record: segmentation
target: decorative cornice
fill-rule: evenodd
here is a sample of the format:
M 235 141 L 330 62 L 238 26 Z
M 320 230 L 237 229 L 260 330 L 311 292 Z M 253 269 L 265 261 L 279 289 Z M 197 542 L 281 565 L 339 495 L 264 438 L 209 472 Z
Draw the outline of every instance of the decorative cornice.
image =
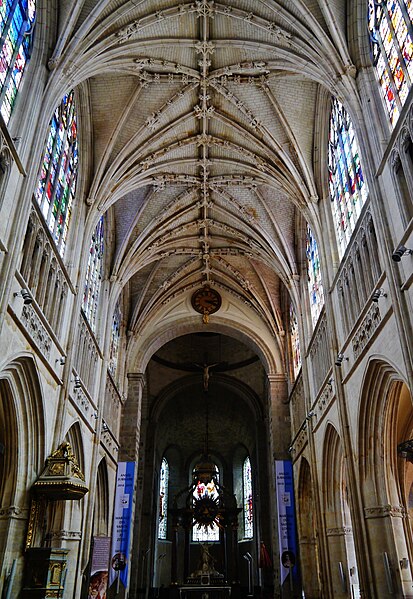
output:
M 368 507 L 364 508 L 365 517 L 366 519 L 377 518 L 393 517 L 402 518 L 406 515 L 406 509 L 402 506 L 392 506 L 389 504 L 381 506 Z
M 327 529 L 326 532 L 327 536 L 343 536 L 352 535 L 353 533 L 352 527 L 346 526 L 342 526 L 344 527 L 331 528 Z

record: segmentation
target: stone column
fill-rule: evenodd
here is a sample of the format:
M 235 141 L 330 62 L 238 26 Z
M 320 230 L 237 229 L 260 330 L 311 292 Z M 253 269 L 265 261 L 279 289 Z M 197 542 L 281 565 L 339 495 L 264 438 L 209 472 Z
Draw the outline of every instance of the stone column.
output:
M 327 537 L 328 553 L 331 587 L 334 598 L 345 598 L 349 597 L 350 589 L 350 583 L 348 573 L 348 569 L 346 547 L 346 535 L 351 535 L 352 531 L 350 527 L 343 526 L 334 528 L 327 528 L 326 533 Z M 340 573 L 340 566 L 341 564 L 342 573 L 345 581 L 344 586 Z
M 285 374 L 278 373 L 268 375 L 267 382 L 267 392 L 269 416 L 269 433 L 270 437 L 269 466 L 270 471 L 269 482 L 270 501 L 269 505 L 271 508 L 273 525 L 271 538 L 274 567 L 273 581 L 274 585 L 274 597 L 280 597 L 280 587 L 279 550 L 276 499 L 276 491 L 274 465 L 274 459 L 290 459 L 288 451 L 291 441 L 291 420 L 288 401 L 288 396 L 287 379 Z
M 268 394 L 270 409 L 270 433 L 272 437 L 272 446 L 275 459 L 289 459 L 288 450 L 290 445 L 291 437 L 290 415 L 289 410 L 288 398 L 287 379 L 285 374 L 273 374 L 268 376 Z
M 400 561 L 409 556 L 403 524 L 403 520 L 406 516 L 404 508 L 400 506 L 385 505 L 369 507 L 364 509 L 370 549 L 365 559 L 370 559 L 373 579 L 373 586 L 378 596 L 385 598 L 390 597 L 408 599 L 413 598 L 411 563 L 406 563 L 406 567 L 401 567 Z M 386 560 L 389 566 L 388 571 L 385 565 Z
M 142 402 L 145 383 L 144 375 L 141 373 L 128 373 L 128 395 L 127 400 L 123 408 L 122 415 L 120 437 L 121 443 L 119 457 L 119 461 L 133 461 L 138 462 L 139 456 L 140 433 L 142 416 Z
M 131 568 L 129 568 L 130 576 L 130 592 L 132 597 L 134 592 L 135 594 L 143 575 L 141 568 L 144 568 L 143 560 L 139 560 L 140 550 L 138 544 L 142 506 L 142 495 L 141 491 L 142 485 L 142 456 L 139 450 L 141 438 L 141 433 L 142 411 L 145 383 L 145 379 L 143 373 L 128 373 L 128 392 L 127 399 L 123 407 L 119 438 L 121 443 L 119 453 L 119 461 L 130 461 L 136 463 L 136 468 L 135 475 L 137 482 L 136 486 L 137 494 L 134 498 L 132 518 L 132 537 L 131 542 L 132 546 L 131 555 L 132 559 Z

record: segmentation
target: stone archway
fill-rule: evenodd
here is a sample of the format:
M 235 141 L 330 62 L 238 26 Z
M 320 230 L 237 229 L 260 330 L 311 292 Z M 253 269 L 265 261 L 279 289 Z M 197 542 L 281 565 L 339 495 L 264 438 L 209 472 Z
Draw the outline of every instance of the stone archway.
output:
M 378 359 L 372 359 L 366 370 L 362 392 L 359 436 L 361 453 L 360 470 L 361 487 L 369 549 L 367 559 L 371 566 L 372 587 L 379 593 L 386 593 L 393 597 L 403 597 L 410 596 L 412 585 L 411 563 L 412 557 L 412 531 L 409 517 L 411 489 L 413 480 L 413 468 L 407 442 L 413 438 L 413 417 L 412 398 L 401 376 L 390 363 Z
M 319 563 L 317 549 L 317 537 L 315 523 L 313 488 L 313 483 L 309 463 L 305 458 L 302 458 L 299 469 L 298 490 L 298 530 L 303 587 L 307 599 L 314 599 L 320 597 Z

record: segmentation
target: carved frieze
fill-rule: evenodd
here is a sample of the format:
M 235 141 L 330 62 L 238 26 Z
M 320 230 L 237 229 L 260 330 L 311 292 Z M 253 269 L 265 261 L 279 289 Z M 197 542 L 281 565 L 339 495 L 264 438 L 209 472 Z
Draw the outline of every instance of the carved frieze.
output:
M 375 518 L 395 517 L 400 518 L 404 517 L 406 514 L 406 509 L 402 506 L 392 506 L 389 504 L 381 506 L 368 507 L 364 508 L 365 517 L 366 519 Z
M 372 303 L 365 317 L 353 337 L 352 344 L 353 348 L 354 358 L 357 359 L 369 342 L 381 321 L 381 317 L 379 307 L 377 303 Z
M 344 527 L 331 528 L 327 529 L 326 532 L 327 536 L 343 536 L 352 535 L 353 533 L 352 527 L 346 526 L 342 526 Z
M 32 305 L 23 305 L 21 321 L 27 331 L 46 359 L 49 359 L 52 345 L 52 339 Z

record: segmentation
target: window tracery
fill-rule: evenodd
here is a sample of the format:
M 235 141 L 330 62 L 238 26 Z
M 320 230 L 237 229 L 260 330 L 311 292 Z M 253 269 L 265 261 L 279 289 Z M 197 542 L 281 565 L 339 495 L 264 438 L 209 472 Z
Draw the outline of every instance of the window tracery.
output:
M 160 474 L 159 497 L 159 516 L 158 539 L 163 540 L 167 538 L 167 520 L 168 498 L 169 470 L 169 465 L 167 459 L 163 458 L 161 466 Z
M 367 195 L 367 186 L 364 181 L 360 158 L 360 152 L 351 119 L 343 106 L 337 99 L 333 97 L 330 120 L 328 161 L 329 181 L 329 189 L 336 235 L 340 256 L 343 255 L 354 229 Z
M 120 300 L 116 304 L 113 316 L 112 323 L 110 346 L 109 355 L 109 364 L 108 368 L 111 375 L 115 377 L 117 368 L 119 348 L 121 319 L 122 317 L 120 306 Z
M 77 118 L 73 90 L 64 96 L 60 104 L 56 109 L 50 123 L 50 127 L 44 155 L 41 165 L 35 196 L 61 256 L 63 257 L 66 245 L 68 229 L 70 220 L 73 201 L 75 196 L 78 165 Z
M 250 458 L 247 456 L 244 461 L 243 466 L 243 503 L 244 511 L 244 538 L 253 538 L 253 503 L 252 482 L 252 478 L 251 465 Z
M 406 100 L 413 78 L 413 2 L 409 0 L 369 0 L 369 8 L 368 25 L 372 47 L 373 61 L 380 88 L 381 93 L 391 124 L 394 125 Z
M 293 374 L 295 379 L 301 367 L 301 357 L 299 337 L 298 328 L 298 322 L 296 313 L 293 305 L 291 301 L 290 305 L 289 318 L 290 330 L 291 348 L 291 352 L 293 367 Z
M 36 5 L 35 0 L 1 0 L 0 5 L 0 27 L 2 46 L 0 57 L 0 93 L 1 113 L 5 122 L 8 123 L 13 109 L 26 65 L 30 58 L 32 43 L 32 38 L 36 13 Z
M 316 324 L 322 308 L 324 304 L 324 297 L 321 273 L 318 246 L 315 238 L 309 225 L 307 225 L 306 244 L 307 269 L 308 279 L 308 288 L 310 300 L 310 307 L 313 327 Z
M 102 216 L 99 220 L 91 240 L 84 288 L 83 303 L 82 309 L 93 331 L 96 329 L 96 320 L 103 270 L 104 236 L 104 221 Z

